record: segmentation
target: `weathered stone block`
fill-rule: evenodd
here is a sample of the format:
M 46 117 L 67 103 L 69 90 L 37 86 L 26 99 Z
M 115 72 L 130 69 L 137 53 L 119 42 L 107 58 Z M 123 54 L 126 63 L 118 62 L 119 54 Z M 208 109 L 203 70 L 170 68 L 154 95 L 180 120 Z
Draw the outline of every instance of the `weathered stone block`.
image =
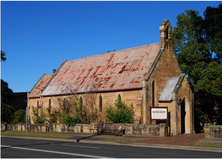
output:
M 162 137 L 167 136 L 167 132 L 168 134 L 167 129 L 167 124 L 165 123 L 160 123 L 159 126 L 159 131 L 155 130 L 155 132 L 159 132 L 159 135 Z

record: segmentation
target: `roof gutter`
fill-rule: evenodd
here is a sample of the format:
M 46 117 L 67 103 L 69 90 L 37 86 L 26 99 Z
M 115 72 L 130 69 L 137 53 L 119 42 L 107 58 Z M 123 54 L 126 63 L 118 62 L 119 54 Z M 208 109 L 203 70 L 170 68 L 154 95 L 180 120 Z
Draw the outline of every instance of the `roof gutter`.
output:
M 124 89 L 120 89 L 106 90 L 101 90 L 91 91 L 77 92 L 66 93 L 60 94 L 56 94 L 44 95 L 40 95 L 43 97 L 58 96 L 72 95 L 77 94 L 92 93 L 102 93 L 105 92 L 103 93 L 108 92 L 125 91 L 134 90 L 139 90 L 143 88 L 141 87 L 134 87 L 136 88 Z M 29 97 L 32 98 L 37 98 L 35 97 Z

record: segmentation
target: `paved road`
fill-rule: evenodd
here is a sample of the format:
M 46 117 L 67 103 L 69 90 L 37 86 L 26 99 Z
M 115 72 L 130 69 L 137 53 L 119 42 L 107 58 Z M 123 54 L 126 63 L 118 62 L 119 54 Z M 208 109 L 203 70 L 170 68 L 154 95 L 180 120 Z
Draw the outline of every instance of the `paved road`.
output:
M 64 158 L 94 157 L 98 158 L 102 157 L 115 158 L 146 158 L 155 158 L 153 157 L 162 158 L 191 158 L 189 157 L 196 158 L 222 158 L 222 152 L 212 152 L 187 150 L 169 149 L 157 148 L 153 148 L 133 146 L 117 145 L 101 144 L 83 143 L 62 141 L 48 140 L 42 140 L 28 139 L 5 137 L 1 137 L 1 145 L 2 143 L 1 152 L 1 158 L 11 157 L 9 158 L 17 157 L 22 158 L 26 157 L 31 158 Z

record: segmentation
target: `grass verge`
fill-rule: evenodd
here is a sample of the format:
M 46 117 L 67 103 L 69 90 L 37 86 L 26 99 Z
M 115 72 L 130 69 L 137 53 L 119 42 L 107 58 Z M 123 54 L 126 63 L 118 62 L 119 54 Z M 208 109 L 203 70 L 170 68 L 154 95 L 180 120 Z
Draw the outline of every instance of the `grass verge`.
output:
M 105 141 L 118 142 L 134 142 L 141 141 L 141 139 L 100 139 L 100 141 Z
M 16 132 L 4 131 L 6 132 L 1 132 L 1 135 L 16 136 L 32 137 L 41 137 L 50 138 L 54 138 L 67 139 L 71 137 L 71 136 L 63 134 L 59 134 L 45 133 L 40 133 L 42 134 L 38 133 L 32 133 L 34 132 L 30 133 L 28 132 L 27 134 L 23 132 Z
M 196 142 L 192 143 L 187 143 L 182 145 L 186 146 L 190 146 L 203 147 L 219 148 L 222 148 L 222 144 L 220 143 L 207 143 L 199 142 Z

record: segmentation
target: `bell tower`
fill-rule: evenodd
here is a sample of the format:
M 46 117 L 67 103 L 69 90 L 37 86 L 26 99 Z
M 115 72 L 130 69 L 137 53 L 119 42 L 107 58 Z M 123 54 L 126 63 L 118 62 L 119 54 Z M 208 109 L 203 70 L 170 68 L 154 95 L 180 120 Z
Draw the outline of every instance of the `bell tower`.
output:
M 163 20 L 162 24 L 159 26 L 160 32 L 160 48 L 164 48 L 167 47 L 172 48 L 172 28 L 170 24 L 168 19 L 164 20 Z

